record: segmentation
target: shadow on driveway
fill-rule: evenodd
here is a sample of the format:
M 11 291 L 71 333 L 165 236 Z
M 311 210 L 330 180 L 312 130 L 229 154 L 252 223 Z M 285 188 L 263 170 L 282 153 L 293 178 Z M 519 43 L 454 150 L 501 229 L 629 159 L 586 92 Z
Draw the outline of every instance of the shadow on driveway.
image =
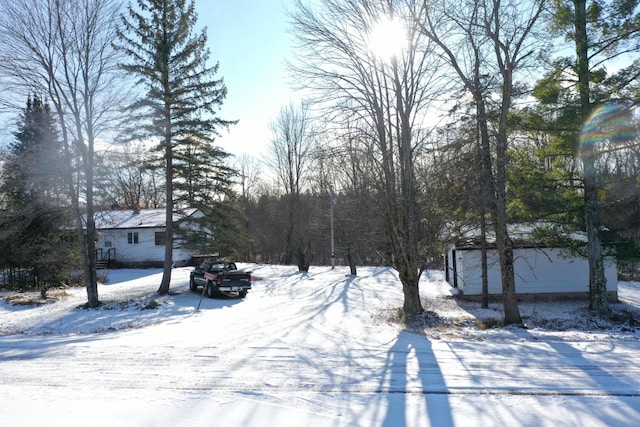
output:
M 406 331 L 401 331 L 388 353 L 385 368 L 382 377 L 381 391 L 388 393 L 389 398 L 387 410 L 382 425 L 386 427 L 392 427 L 413 424 L 425 415 L 432 425 L 442 427 L 453 426 L 453 422 L 446 385 L 437 360 L 428 339 Z

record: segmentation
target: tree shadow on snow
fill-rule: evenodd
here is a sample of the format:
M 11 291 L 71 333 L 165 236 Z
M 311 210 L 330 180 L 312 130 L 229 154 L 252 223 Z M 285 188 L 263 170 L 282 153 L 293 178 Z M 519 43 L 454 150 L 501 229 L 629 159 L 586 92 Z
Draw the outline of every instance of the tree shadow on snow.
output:
M 565 387 L 559 387 L 555 392 L 570 394 L 581 394 L 596 398 L 604 396 L 618 397 L 621 402 L 615 413 L 610 413 L 595 405 L 585 409 L 593 414 L 606 425 L 626 425 L 631 420 L 640 420 L 640 412 L 638 408 L 637 399 L 640 394 L 640 385 L 637 380 L 638 374 L 636 351 L 637 346 L 632 342 L 630 348 L 625 348 L 625 342 L 616 343 L 615 341 L 588 342 L 583 344 L 583 348 L 571 342 L 549 340 L 545 343 L 550 347 L 547 359 L 553 365 L 562 366 L 563 373 L 567 375 L 572 372 L 572 376 L 582 380 L 584 384 L 579 390 L 573 389 L 571 385 Z M 526 329 L 521 333 L 530 340 L 536 340 Z M 626 397 L 634 400 L 636 404 L 623 404 Z
M 447 427 L 453 426 L 453 422 L 447 389 L 442 373 L 429 341 L 426 337 L 406 331 L 401 331 L 396 340 L 388 352 L 384 371 L 381 377 L 381 393 L 385 393 L 388 397 L 386 411 L 382 425 L 386 427 L 400 426 L 409 424 L 417 426 L 423 417 L 430 421 L 430 425 Z
M 98 334 L 130 329 L 141 328 L 155 324 L 176 321 L 195 314 L 201 292 L 193 292 L 186 285 L 179 287 L 174 287 L 168 295 L 159 295 L 154 291 L 139 291 L 126 294 L 102 298 L 100 306 L 92 309 L 87 309 L 81 306 L 61 311 L 56 315 L 50 316 L 47 321 L 12 331 L 7 332 L 14 334 L 56 335 L 73 334 Z M 204 297 L 200 307 L 200 311 L 205 311 L 213 309 L 220 309 L 242 303 L 243 299 L 236 297 L 228 297 L 222 295 L 214 299 Z

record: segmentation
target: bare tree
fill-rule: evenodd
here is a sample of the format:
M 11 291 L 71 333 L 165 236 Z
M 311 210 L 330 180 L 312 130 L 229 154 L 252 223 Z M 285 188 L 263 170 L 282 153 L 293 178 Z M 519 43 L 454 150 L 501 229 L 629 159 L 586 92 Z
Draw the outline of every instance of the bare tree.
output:
M 88 0 L 80 2 L 71 2 L 60 0 L 0 0 L 0 67 L 9 88 L 17 93 L 32 92 L 44 94 L 52 104 L 59 122 L 66 156 L 65 176 L 81 243 L 89 308 L 99 305 L 95 264 L 96 259 L 94 244 L 96 233 L 94 220 L 93 195 L 94 176 L 93 171 L 95 146 L 98 135 L 108 129 L 114 118 L 111 114 L 118 103 L 117 88 L 116 57 L 112 45 L 115 35 L 115 24 L 120 2 L 113 0 Z
M 272 124 L 273 137 L 271 147 L 270 165 L 276 174 L 288 201 L 287 212 L 288 223 L 285 240 L 286 244 L 284 263 L 289 265 L 295 256 L 298 260 L 299 269 L 306 272 L 310 263 L 308 251 L 310 248 L 304 237 L 304 219 L 301 215 L 301 206 L 300 199 L 305 183 L 309 176 L 310 166 L 313 160 L 315 141 L 314 131 L 312 125 L 307 106 L 303 103 L 298 106 L 291 104 L 282 108 L 278 117 Z
M 147 149 L 144 145 L 125 144 L 97 153 L 95 166 L 96 184 L 96 205 L 103 207 L 117 206 L 122 209 L 157 208 L 164 205 L 164 186 L 158 170 L 148 166 L 149 159 Z
M 235 169 L 238 171 L 241 189 L 240 191 L 242 199 L 250 199 L 256 196 L 256 189 L 260 183 L 261 167 L 260 163 L 256 158 L 246 154 L 242 154 L 236 158 Z
M 308 106 L 304 102 L 299 105 L 292 104 L 282 107 L 277 118 L 271 125 L 273 137 L 271 143 L 271 155 L 269 162 L 285 192 L 289 194 L 300 194 L 307 178 L 314 146 L 313 131 Z
M 293 30 L 300 49 L 300 59 L 292 68 L 299 81 L 319 95 L 316 101 L 326 106 L 328 112 L 334 113 L 330 118 L 339 126 L 346 117 L 356 120 L 369 146 L 377 190 L 381 198 L 380 205 L 391 250 L 391 257 L 388 261 L 398 271 L 404 294 L 404 313 L 410 318 L 423 312 L 418 289 L 419 278 L 424 268 L 424 259 L 419 248 L 420 235 L 415 168 L 415 158 L 422 148 L 422 141 L 417 130 L 425 120 L 426 109 L 437 88 L 437 60 L 423 35 L 419 33 L 404 2 L 377 0 L 323 0 L 317 10 L 297 0 L 293 17 Z M 387 45 L 385 38 L 399 36 L 396 46 Z
M 239 201 L 241 210 L 244 214 L 243 221 L 241 225 L 247 236 L 243 241 L 242 247 L 239 248 L 239 252 L 245 256 L 247 260 L 256 261 L 256 237 L 254 236 L 255 230 L 255 216 L 251 213 L 256 212 L 255 208 L 259 195 L 259 188 L 262 182 L 260 178 L 261 170 L 261 165 L 257 158 L 246 154 L 242 154 L 236 158 L 236 162 L 234 168 L 238 171 L 240 190 L 240 197 Z M 258 215 L 263 215 L 261 211 Z
M 345 127 L 336 134 L 323 146 L 324 180 L 328 183 L 322 193 L 328 196 L 327 202 L 333 219 L 335 244 L 335 257 L 346 260 L 353 276 L 357 274 L 357 264 L 364 265 L 378 259 L 375 253 L 384 254 L 390 253 L 388 240 L 386 236 L 386 222 L 380 214 L 375 173 L 376 167 L 366 133 L 347 122 Z

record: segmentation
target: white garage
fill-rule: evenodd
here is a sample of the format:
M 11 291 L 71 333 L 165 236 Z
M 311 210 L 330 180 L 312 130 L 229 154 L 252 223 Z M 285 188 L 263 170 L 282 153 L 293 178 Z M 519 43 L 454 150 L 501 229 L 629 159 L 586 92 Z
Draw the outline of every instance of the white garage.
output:
M 516 292 L 520 297 L 549 298 L 576 297 L 587 297 L 589 292 L 589 272 L 587 259 L 572 254 L 567 250 L 558 248 L 522 247 L 514 249 L 514 263 Z M 477 246 L 451 245 L 445 258 L 447 280 L 452 286 L 457 287 L 465 298 L 472 299 L 479 298 L 482 294 L 481 251 Z M 493 297 L 500 297 L 502 292 L 501 274 L 497 250 L 487 249 L 488 273 L 488 294 Z M 608 258 L 605 262 L 605 274 L 610 301 L 617 301 L 618 279 L 616 261 Z

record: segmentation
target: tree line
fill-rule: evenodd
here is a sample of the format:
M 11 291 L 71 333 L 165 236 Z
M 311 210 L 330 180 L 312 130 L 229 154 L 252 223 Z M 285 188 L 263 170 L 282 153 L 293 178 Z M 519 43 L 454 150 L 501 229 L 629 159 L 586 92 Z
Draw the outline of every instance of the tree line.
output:
M 418 284 L 423 270 L 438 265 L 445 244 L 469 228 L 477 229 L 486 250 L 488 233 L 494 233 L 502 275 L 505 323 L 522 323 L 515 296 L 514 245 L 508 225 L 524 222 L 539 224 L 538 238 L 557 241 L 577 229 L 586 233 L 587 245 L 574 247 L 590 261 L 590 309 L 606 314 L 608 307 L 602 260 L 610 253 L 632 266 L 640 246 L 640 166 L 635 109 L 640 96 L 638 49 L 640 18 L 638 0 L 527 0 L 506 3 L 498 0 L 405 1 L 383 0 L 324 0 L 312 3 L 295 0 L 290 11 L 290 29 L 297 48 L 289 68 L 294 86 L 297 81 L 305 101 L 284 106 L 273 122 L 267 157 L 260 160 L 246 156 L 234 159 L 214 144 L 219 131 L 235 123 L 217 115 L 227 93 L 206 48 L 206 32 L 194 33 L 196 18 L 193 2 L 138 0 L 135 5 L 105 0 L 82 2 L 39 1 L 28 8 L 16 1 L 0 0 L 4 46 L 0 50 L 7 105 L 28 100 L 3 169 L 1 238 L 13 243 L 28 226 L 18 221 L 26 203 L 65 211 L 78 232 L 60 239 L 67 248 L 75 241 L 83 260 L 90 307 L 98 304 L 95 270 L 93 211 L 104 208 L 166 207 L 168 221 L 164 276 L 158 292 L 167 293 L 171 274 L 171 215 L 177 207 L 201 208 L 215 237 L 206 249 L 249 261 L 294 264 L 306 272 L 311 264 L 348 264 L 355 275 L 357 265 L 391 265 L 398 273 L 404 295 L 403 310 L 408 319 L 422 313 Z M 38 142 L 40 152 L 54 141 L 59 166 L 44 194 L 55 195 L 54 201 L 24 187 L 41 181 L 40 174 L 13 166 L 32 161 L 27 153 Z M 48 110 L 47 135 L 24 139 L 34 109 Z M 119 141 L 118 150 L 96 150 L 97 137 Z M 2 263 L 24 265 L 34 256 L 22 254 Z M 119 98 L 127 81 L 134 82 L 126 91 L 132 103 Z M 389 39 L 395 40 L 393 46 L 380 46 Z

